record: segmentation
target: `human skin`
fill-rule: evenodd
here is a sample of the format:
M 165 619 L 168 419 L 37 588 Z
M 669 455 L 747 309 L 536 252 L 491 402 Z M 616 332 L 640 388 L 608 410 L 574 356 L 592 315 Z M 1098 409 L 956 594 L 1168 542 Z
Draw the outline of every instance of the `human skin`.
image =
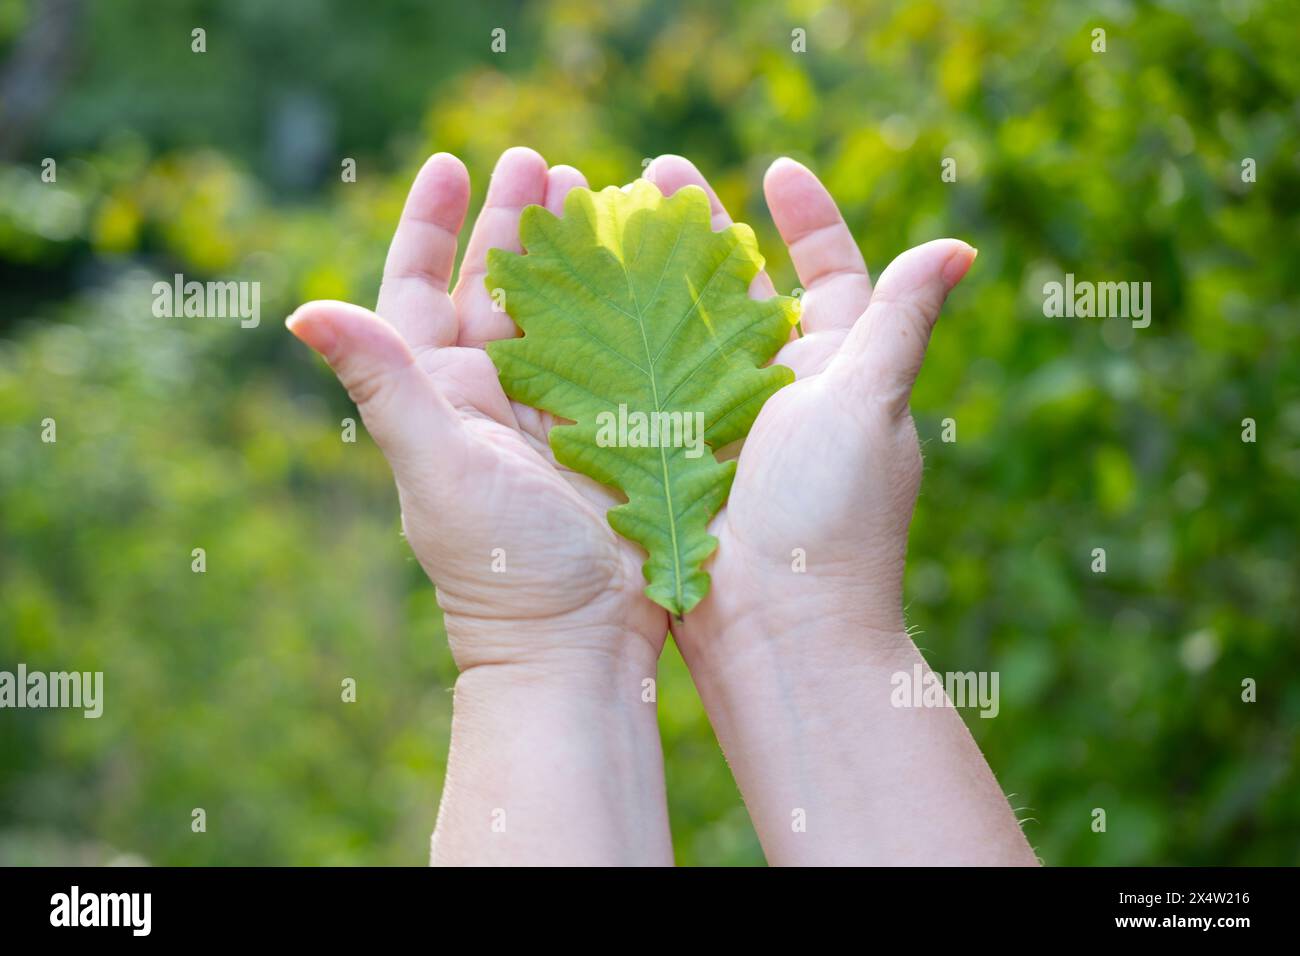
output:
M 763 182 L 767 203 L 805 291 L 801 298 L 801 336 L 784 347 L 774 360 L 795 370 L 797 380 L 767 401 L 740 450 L 730 500 L 709 525 L 720 544 L 710 561 L 711 591 L 690 614 L 670 624 L 750 812 L 769 862 L 776 864 L 1034 864 L 1036 860 L 1005 798 L 962 719 L 950 708 L 893 707 L 891 676 L 924 664 L 903 623 L 902 584 L 908 531 L 923 465 L 908 400 L 941 305 L 974 260 L 976 250 L 954 239 L 936 240 L 905 252 L 887 267 L 874 291 L 861 253 L 828 192 L 808 169 L 786 158 L 772 164 Z M 731 221 L 698 169 L 681 157 L 663 156 L 645 174 L 668 195 L 689 184 L 705 189 L 711 199 L 715 230 Z M 772 294 L 771 281 L 760 275 L 750 290 L 758 298 Z
M 394 472 L 408 544 L 436 586 L 452 653 L 458 668 L 447 774 L 431 849 L 434 864 L 672 864 L 655 704 L 642 700 L 642 681 L 653 676 L 667 632 L 666 613 L 642 594 L 641 552 L 612 531 L 603 515 L 619 501 L 611 491 L 556 464 L 546 440 L 551 416 L 508 401 L 482 344 L 517 332 L 506 314 L 495 311 L 483 281 L 488 248 L 520 250 L 518 224 L 522 208 L 536 203 L 559 213 L 567 190 L 586 181 L 572 167 L 551 167 L 532 150 L 513 148 L 501 156 L 468 243 L 456 289 L 447 293 L 470 192 L 469 176 L 460 160 L 444 153 L 429 158 L 414 182 L 388 255 L 376 314 L 342 302 L 311 302 L 287 319 L 289 330 L 324 357 L 348 391 Z
M 612 533 L 603 514 L 620 500 L 608 490 L 556 464 L 546 441 L 551 416 L 507 400 L 482 344 L 517 332 L 506 314 L 494 311 L 483 281 L 487 248 L 517 250 L 521 208 L 536 202 L 558 214 L 567 189 L 586 183 L 571 167 L 550 167 L 529 149 L 503 154 L 468 245 L 455 292 L 446 292 L 469 196 L 468 174 L 455 157 L 434 155 L 416 178 L 386 264 L 377 314 L 338 301 L 307 303 L 287 321 L 292 332 L 327 358 L 394 470 L 407 539 L 437 589 L 457 667 L 451 750 L 432 854 L 434 863 L 663 864 L 672 862 L 655 707 L 642 699 L 642 681 L 651 677 L 670 621 L 642 594 L 641 551 Z M 1004 799 L 962 721 L 950 710 L 905 710 L 889 707 L 889 675 L 921 659 L 902 627 L 901 584 L 907 533 L 921 464 L 906 400 L 939 306 L 975 255 L 966 244 L 944 239 L 904 253 L 886 272 L 874 297 L 858 250 L 825 191 L 806 169 L 784 159 L 770 169 L 764 188 L 804 286 L 803 336 L 777 356 L 799 379 L 767 403 L 743 448 L 730 503 L 712 524 L 721 544 L 710 564 L 712 593 L 674 630 L 772 863 L 1034 862 Z M 691 182 L 710 192 L 716 229 L 730 222 L 697 170 L 678 157 L 660 157 L 645 174 L 668 194 Z M 793 548 L 807 553 L 807 572 L 791 573 Z M 771 283 L 760 275 L 752 293 L 770 296 Z

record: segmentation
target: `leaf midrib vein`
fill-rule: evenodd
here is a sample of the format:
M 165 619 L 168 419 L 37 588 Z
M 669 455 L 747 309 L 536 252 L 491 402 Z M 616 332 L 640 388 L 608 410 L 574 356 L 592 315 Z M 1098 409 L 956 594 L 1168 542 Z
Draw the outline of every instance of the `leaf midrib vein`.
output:
M 668 470 L 666 449 L 660 444 L 659 451 L 666 511 L 668 515 L 673 558 L 674 586 L 678 607 L 684 606 L 680 549 Z M 663 410 L 659 403 L 655 365 L 651 356 L 644 313 L 639 303 L 633 286 L 631 274 L 626 261 L 626 250 L 622 250 L 624 254 L 620 261 L 633 305 L 636 310 L 636 319 L 641 335 L 646 358 L 655 414 Z M 678 229 L 673 247 L 665 261 L 663 270 L 650 299 L 651 306 L 656 301 L 660 287 L 676 252 L 686 225 L 684 220 Z M 619 236 L 621 241 L 625 232 Z

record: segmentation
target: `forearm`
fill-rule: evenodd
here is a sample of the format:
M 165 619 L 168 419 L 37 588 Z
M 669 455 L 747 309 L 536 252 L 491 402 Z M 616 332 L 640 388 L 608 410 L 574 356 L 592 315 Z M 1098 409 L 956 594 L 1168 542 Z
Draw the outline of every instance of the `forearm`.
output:
M 770 863 L 781 865 L 882 864 L 890 865 L 1032 864 L 1036 861 L 997 782 L 958 713 L 949 707 L 895 707 L 893 675 L 911 672 L 922 657 L 904 632 L 878 633 L 831 616 L 816 624 L 782 622 L 779 612 L 744 618 L 712 635 L 689 641 L 688 661 L 705 706 L 748 807 Z
M 655 676 L 655 658 L 647 646 L 645 653 L 631 658 L 578 656 L 545 664 L 479 664 L 462 673 L 455 687 L 451 740 L 445 784 L 432 843 L 432 863 L 440 865 L 672 865 L 672 852 L 667 819 L 662 757 L 654 703 L 642 701 L 642 680 Z

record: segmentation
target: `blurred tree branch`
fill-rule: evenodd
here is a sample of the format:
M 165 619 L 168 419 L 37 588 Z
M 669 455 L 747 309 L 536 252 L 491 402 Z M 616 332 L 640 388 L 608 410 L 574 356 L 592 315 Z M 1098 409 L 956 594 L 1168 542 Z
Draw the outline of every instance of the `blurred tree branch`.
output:
M 12 160 L 21 153 L 30 134 L 68 75 L 72 64 L 73 40 L 82 11 L 82 0 L 47 0 L 38 5 L 36 13 L 17 42 L 12 56 L 0 75 L 0 161 Z

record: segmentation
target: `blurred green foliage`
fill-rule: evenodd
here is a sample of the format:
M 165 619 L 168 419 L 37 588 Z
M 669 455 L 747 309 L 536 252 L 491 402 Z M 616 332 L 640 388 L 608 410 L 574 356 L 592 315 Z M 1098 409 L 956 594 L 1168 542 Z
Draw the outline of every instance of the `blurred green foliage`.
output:
M 1300 351 L 1297 347 L 1300 73 L 1293 5 L 1277 0 L 1068 3 L 855 2 L 359 4 L 115 0 L 57 5 L 73 29 L 43 73 L 39 116 L 0 128 L 0 664 L 105 671 L 106 711 L 97 722 L 68 711 L 0 712 L 0 860 L 8 862 L 423 863 L 446 752 L 452 668 L 432 590 L 403 543 L 387 468 L 367 437 L 343 444 L 339 422 L 354 413 L 329 374 L 283 333 L 278 318 L 309 296 L 373 302 L 384 252 L 413 171 L 431 150 L 457 152 L 472 170 L 478 203 L 497 153 L 517 143 L 584 170 L 594 186 L 626 182 L 661 151 L 692 156 L 737 217 L 754 224 L 780 290 L 797 284 L 761 200 L 760 174 L 781 153 L 809 162 L 838 198 L 874 272 L 911 243 L 955 234 L 982 250 L 976 266 L 946 307 L 913 403 L 928 460 L 906 579 L 910 619 L 935 669 L 1000 671 L 1001 715 L 969 722 L 1045 862 L 1069 864 L 1300 863 L 1300 566 Z M 660 704 L 675 843 L 680 863 L 761 863 L 761 853 L 685 670 L 670 646 L 661 669 Z M 152 317 L 152 281 L 172 276 L 261 281 L 263 323 Z M 1042 317 L 1042 284 L 1069 272 L 1083 279 L 1152 283 L 1153 323 Z M 15 82 L 42 5 L 0 0 L 0 116 L 14 117 Z M 207 29 L 207 54 L 189 52 L 192 28 Z M 357 183 L 339 182 L 342 158 L 357 159 Z M 191 833 L 192 808 L 207 810 L 208 833 Z M 507 52 L 491 53 L 490 30 L 507 29 Z M 1107 833 L 1092 833 L 1092 807 L 1107 809 Z M 43 419 L 57 420 L 57 444 L 40 442 Z M 357 680 L 357 703 L 340 702 L 343 678 Z M 207 573 L 190 572 L 193 548 L 206 549 Z M 1242 703 L 1242 679 L 1258 682 L 1258 702 Z M 57 182 L 41 181 L 43 158 L 57 160 Z M 940 179 L 943 158 L 956 159 L 957 182 Z M 792 30 L 806 30 L 807 53 L 792 51 Z M 1256 421 L 1257 442 L 1242 442 L 1242 419 Z M 1245 157 L 1256 161 L 1257 182 L 1241 181 Z

